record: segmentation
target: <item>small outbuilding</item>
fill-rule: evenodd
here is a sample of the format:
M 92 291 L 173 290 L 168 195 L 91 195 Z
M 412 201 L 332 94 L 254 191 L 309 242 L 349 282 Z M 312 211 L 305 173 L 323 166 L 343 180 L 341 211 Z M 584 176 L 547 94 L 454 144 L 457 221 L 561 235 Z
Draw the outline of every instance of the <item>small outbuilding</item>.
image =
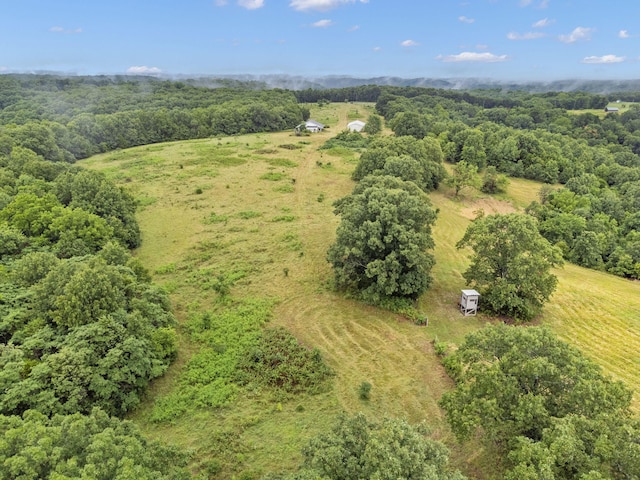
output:
M 459 304 L 461 313 L 465 316 L 475 316 L 477 312 L 479 301 L 480 294 L 476 290 L 470 289 L 463 289 L 461 292 L 461 298 Z
M 355 120 L 347 124 L 349 131 L 354 132 L 361 132 L 364 128 L 366 124 L 366 123 L 360 120 Z
M 605 107 L 604 111 L 608 113 L 614 113 L 619 112 L 619 108 L 611 107 Z
M 316 133 L 321 131 L 324 129 L 325 125 L 319 122 L 310 119 L 306 121 L 305 126 L 306 130 L 313 132 L 311 133 Z

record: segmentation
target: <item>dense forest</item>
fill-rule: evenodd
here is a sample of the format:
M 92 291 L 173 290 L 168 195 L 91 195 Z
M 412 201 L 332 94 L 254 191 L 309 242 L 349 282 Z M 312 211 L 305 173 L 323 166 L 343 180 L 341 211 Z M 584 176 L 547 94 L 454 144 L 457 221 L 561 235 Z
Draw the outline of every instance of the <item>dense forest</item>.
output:
M 73 163 L 94 154 L 146 144 L 238 134 L 291 130 L 310 116 L 309 102 L 371 101 L 395 136 L 339 134 L 332 143 L 362 152 L 352 177 L 357 183 L 352 194 L 334 205 L 343 222 L 327 258 L 336 270 L 337 287 L 361 290 L 363 300 L 384 305 L 384 297 L 413 301 L 428 289 L 433 265 L 431 227 L 438 217 L 427 196 L 448 179 L 444 162 L 548 183 L 525 211 L 542 236 L 570 262 L 635 280 L 640 276 L 640 108 L 635 104 L 621 113 L 600 114 L 575 110 L 601 110 L 612 101 L 637 101 L 637 93 L 606 95 L 572 92 L 530 94 L 522 91 L 481 90 L 463 91 L 371 85 L 338 89 L 292 91 L 259 89 L 256 84 L 227 81 L 212 89 L 194 83 L 130 77 L 63 77 L 39 75 L 1 75 L 0 80 L 0 420 L 2 478 L 188 478 L 186 453 L 147 440 L 123 416 L 137 407 L 152 380 L 163 375 L 177 354 L 176 322 L 167 294 L 152 283 L 150 274 L 130 252 L 142 242 L 134 197 L 101 174 L 80 168 Z M 623 385 L 603 376 L 598 368 L 543 330 L 529 335 L 489 331 L 468 338 L 458 352 L 443 360 L 457 388 L 441 401 L 454 432 L 461 440 L 483 427 L 507 457 L 509 478 L 635 478 L 638 423 L 629 413 L 631 394 Z M 382 458 L 414 451 L 416 478 L 463 478 L 448 468 L 445 449 L 402 422 L 372 423 L 358 417 L 342 420 L 331 433 L 314 440 L 304 453 L 306 460 L 301 478 L 350 478 L 388 474 Z M 310 388 L 332 376 L 316 352 L 302 351 L 286 332 L 275 330 L 262 337 L 252 330 L 246 358 L 232 350 L 241 383 L 287 384 L 291 391 Z M 184 383 L 184 395 L 168 399 L 162 422 L 179 415 L 183 404 L 197 397 Z M 302 362 L 296 374 L 282 374 L 282 353 L 268 351 L 276 343 Z M 478 381 L 493 381 L 500 375 L 509 391 L 476 391 Z M 192 335 L 210 343 L 205 315 L 190 326 Z M 408 445 L 390 453 L 385 448 L 390 430 L 406 440 Z M 341 457 L 360 467 L 340 473 Z M 572 462 L 557 453 L 571 442 Z M 344 440 L 359 435 L 363 443 L 354 445 Z
M 499 99 L 491 104 L 482 101 L 485 97 L 472 93 L 466 102 L 462 93 L 454 100 L 449 92 L 416 95 L 412 89 L 406 95 L 382 94 L 375 105 L 397 135 L 411 135 L 419 138 L 433 136 L 439 140 L 448 162 L 455 163 L 462 161 L 476 166 L 481 171 L 490 166 L 510 176 L 527 178 L 550 184 L 541 193 L 539 201 L 530 205 L 528 212 L 538 219 L 541 233 L 550 241 L 561 248 L 566 259 L 577 264 L 631 278 L 640 278 L 640 244 L 638 240 L 638 220 L 640 168 L 640 107 L 633 105 L 622 113 L 610 113 L 603 117 L 590 112 L 572 113 L 565 109 L 601 109 L 608 103 L 605 97 L 576 93 L 525 95 L 510 107 L 502 106 Z
M 43 76 L 7 76 L 0 77 L 0 152 L 8 154 L 15 145 L 29 148 L 46 160 L 71 162 L 101 152 L 153 143 L 226 135 L 282 130 L 292 128 L 308 117 L 308 110 L 298 104 L 293 93 L 280 90 L 255 90 L 242 86 L 211 89 L 180 82 L 158 81 L 151 79 L 86 77 L 66 78 Z

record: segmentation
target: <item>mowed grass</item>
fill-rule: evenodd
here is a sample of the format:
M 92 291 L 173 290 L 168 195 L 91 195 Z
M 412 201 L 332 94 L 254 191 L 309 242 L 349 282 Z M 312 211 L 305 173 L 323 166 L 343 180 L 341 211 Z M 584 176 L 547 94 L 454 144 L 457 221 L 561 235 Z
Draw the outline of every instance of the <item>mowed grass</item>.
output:
M 150 436 L 181 445 L 193 451 L 193 472 L 216 472 L 221 458 L 233 459 L 234 468 L 223 467 L 216 478 L 230 478 L 244 473 L 250 478 L 272 471 L 293 469 L 301 462 L 300 449 L 310 437 L 329 428 L 339 411 L 361 411 L 372 417 L 399 416 L 414 422 L 425 421 L 453 450 L 453 464 L 477 478 L 489 478 L 494 469 L 491 452 L 485 452 L 476 444 L 456 446 L 436 402 L 452 386 L 433 350 L 433 341 L 449 343 L 453 349 L 468 333 L 497 320 L 488 316 L 462 317 L 456 308 L 469 253 L 454 247 L 478 209 L 487 213 L 517 211 L 537 197 L 538 183 L 513 179 L 506 195 L 496 199 L 471 190 L 456 200 L 446 187 L 430 196 L 440 212 L 434 231 L 436 262 L 431 289 L 419 300 L 418 307 L 430 319 L 427 327 L 419 327 L 396 315 L 346 299 L 332 290 L 332 271 L 325 258 L 328 246 L 333 242 L 339 219 L 333 213 L 332 202 L 352 191 L 350 176 L 358 155 L 332 155 L 317 148 L 345 127 L 355 109 L 369 113 L 372 105 L 344 103 L 312 108 L 312 118 L 331 124 L 329 131 L 299 138 L 288 132 L 180 142 L 136 148 L 97 156 L 82 162 L 86 167 L 102 170 L 131 190 L 140 203 L 139 219 L 143 233 L 143 244 L 136 254 L 170 293 L 179 322 L 184 323 L 190 314 L 213 307 L 218 293 L 204 287 L 208 279 L 218 276 L 237 279 L 231 288 L 231 297 L 275 298 L 272 324 L 284 326 L 306 345 L 318 348 L 336 374 L 329 392 L 283 400 L 265 392 L 246 392 L 227 408 L 192 410 L 172 423 L 157 425 L 148 420 L 155 401 L 173 391 L 186 361 L 200 348 L 181 333 L 179 358 L 164 377 L 154 383 L 143 406 L 131 416 Z M 636 389 L 640 384 L 638 369 L 640 284 L 569 265 L 557 271 L 561 285 L 538 322 L 550 326 L 564 339 L 576 345 L 610 372 Z M 372 385 L 370 401 L 359 400 L 357 388 L 365 381 Z

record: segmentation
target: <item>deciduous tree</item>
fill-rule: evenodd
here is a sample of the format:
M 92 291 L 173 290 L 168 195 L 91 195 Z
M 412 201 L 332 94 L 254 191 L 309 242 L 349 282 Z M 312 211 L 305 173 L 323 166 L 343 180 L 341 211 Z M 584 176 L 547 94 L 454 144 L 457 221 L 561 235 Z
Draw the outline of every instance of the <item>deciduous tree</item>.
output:
M 96 408 L 88 417 L 78 414 L 65 416 L 57 415 L 50 419 L 36 411 L 28 411 L 22 416 L 0 416 L 0 480 L 19 479 L 82 479 L 89 478 L 98 480 L 117 479 L 191 479 L 186 467 L 186 454 L 173 447 L 147 440 L 133 423 L 108 416 Z
M 358 292 L 367 300 L 377 302 L 386 297 L 401 297 L 416 298 L 427 289 L 431 281 L 429 273 L 434 263 L 434 257 L 426 251 L 434 247 L 430 228 L 435 221 L 436 215 L 427 196 L 413 183 L 389 176 L 369 176 L 362 180 L 355 188 L 352 194 L 336 202 L 335 213 L 343 217 L 337 231 L 337 239 L 328 252 L 328 260 L 333 265 L 336 283 L 339 288 Z
M 417 162 L 419 168 L 415 173 L 415 177 L 410 179 L 426 192 L 437 189 L 440 183 L 446 177 L 446 172 L 442 163 L 443 159 L 443 154 L 438 142 L 432 138 L 427 138 L 419 140 L 409 136 L 402 137 L 389 137 L 377 138 L 372 141 L 367 151 L 363 153 L 351 178 L 357 181 L 371 174 L 384 174 L 385 165 L 390 158 L 408 156 Z M 407 178 L 408 174 L 403 174 L 401 178 Z
M 413 426 L 402 420 L 383 419 L 380 423 L 369 422 L 363 414 L 358 414 L 352 417 L 342 416 L 331 432 L 314 438 L 303 451 L 307 466 L 323 478 L 331 480 L 362 479 L 419 479 L 442 480 L 464 480 L 460 473 L 450 470 L 448 466 L 448 452 L 445 446 L 438 442 L 427 438 L 425 427 Z
M 552 267 L 563 264 L 561 252 L 540 235 L 535 219 L 530 215 L 515 214 L 480 216 L 469 225 L 464 236 L 457 244 L 457 248 L 471 247 L 474 252 L 471 258 L 471 264 L 463 275 L 466 281 L 481 293 L 481 305 L 486 309 L 498 314 L 510 316 L 517 320 L 528 321 L 538 314 L 555 289 L 558 280 L 550 271 Z
M 373 114 L 368 117 L 366 124 L 364 128 L 364 132 L 372 135 L 376 135 L 382 131 L 382 120 L 380 116 L 375 114 Z
M 479 181 L 477 176 L 478 168 L 476 165 L 468 163 L 463 160 L 454 165 L 452 174 L 446 179 L 446 184 L 454 189 L 455 196 L 457 197 L 462 189 L 469 187 L 479 187 Z
M 456 382 L 456 389 L 443 395 L 441 403 L 446 412 L 447 420 L 458 437 L 465 440 L 480 427 L 490 438 L 506 445 L 520 435 L 538 442 L 542 438 L 544 430 L 552 425 L 554 418 L 562 418 L 572 413 L 592 419 L 604 413 L 625 414 L 630 404 L 632 392 L 620 382 L 602 375 L 600 367 L 586 358 L 575 348 L 560 340 L 550 330 L 540 327 L 520 327 L 498 325 L 486 327 L 467 336 L 457 352 L 445 359 L 445 366 Z

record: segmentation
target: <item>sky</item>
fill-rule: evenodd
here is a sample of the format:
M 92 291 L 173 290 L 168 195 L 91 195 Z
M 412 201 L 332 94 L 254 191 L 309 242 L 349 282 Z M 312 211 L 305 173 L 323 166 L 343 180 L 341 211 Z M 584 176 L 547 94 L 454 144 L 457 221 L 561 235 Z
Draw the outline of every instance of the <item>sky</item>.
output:
M 23 72 L 55 72 L 80 75 L 109 74 L 186 75 L 284 74 L 307 77 L 342 75 L 363 78 L 383 76 L 410 78 L 481 78 L 509 81 L 546 81 L 566 79 L 640 79 L 640 0 L 231 0 L 0 0 L 0 73 Z

